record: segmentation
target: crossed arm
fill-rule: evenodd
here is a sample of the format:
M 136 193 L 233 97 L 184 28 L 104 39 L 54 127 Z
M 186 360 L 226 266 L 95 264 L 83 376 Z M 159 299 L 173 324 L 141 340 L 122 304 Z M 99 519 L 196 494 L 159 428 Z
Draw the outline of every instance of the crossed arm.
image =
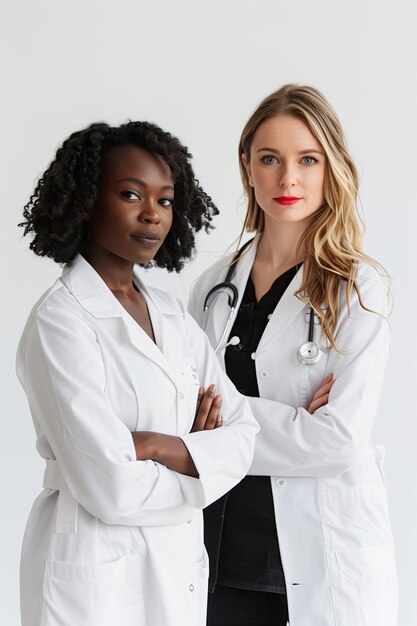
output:
M 191 456 L 184 442 L 180 437 L 151 431 L 138 431 L 132 433 L 137 460 L 154 460 L 179 473 L 198 478 L 198 472 Z M 211 385 L 205 390 L 200 386 L 198 397 L 195 416 L 191 432 L 196 432 L 204 430 L 212 430 L 222 426 L 222 418 L 220 413 L 221 403 L 221 396 L 215 394 L 215 385 Z M 334 382 L 333 375 L 329 374 L 315 394 L 308 409 L 310 413 L 325 405 L 328 401 L 329 395 Z

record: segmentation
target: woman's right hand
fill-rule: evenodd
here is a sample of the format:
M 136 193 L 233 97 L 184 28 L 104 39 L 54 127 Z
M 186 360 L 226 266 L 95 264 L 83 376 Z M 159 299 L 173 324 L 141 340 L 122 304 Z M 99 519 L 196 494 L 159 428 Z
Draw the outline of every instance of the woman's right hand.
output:
M 195 432 L 205 430 L 211 430 L 220 427 L 222 424 L 222 419 L 219 413 L 221 404 L 221 396 L 215 394 L 216 386 L 211 384 L 205 391 L 203 387 L 199 387 L 196 410 L 195 416 L 191 432 Z
M 328 403 L 329 395 L 332 387 L 335 381 L 331 372 L 323 382 L 319 389 L 315 392 L 313 399 L 308 408 L 308 412 L 312 414 L 319 408 L 323 406 Z

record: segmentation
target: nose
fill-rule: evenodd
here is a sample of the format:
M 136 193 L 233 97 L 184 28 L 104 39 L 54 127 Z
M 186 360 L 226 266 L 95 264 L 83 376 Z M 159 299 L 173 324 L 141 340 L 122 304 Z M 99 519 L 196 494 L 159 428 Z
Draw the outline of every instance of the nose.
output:
M 283 166 L 280 170 L 280 177 L 279 184 L 281 188 L 288 188 L 296 185 L 297 181 L 295 167 L 288 164 Z
M 160 221 L 160 217 L 157 208 L 153 202 L 149 200 L 150 201 L 145 201 L 141 208 L 141 210 L 138 216 L 138 220 L 142 222 L 147 223 L 158 224 Z

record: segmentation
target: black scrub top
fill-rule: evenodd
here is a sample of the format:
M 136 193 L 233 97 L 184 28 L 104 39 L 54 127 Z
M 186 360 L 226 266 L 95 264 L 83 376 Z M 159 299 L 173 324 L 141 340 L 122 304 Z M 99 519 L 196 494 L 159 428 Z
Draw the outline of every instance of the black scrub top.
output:
M 223 519 L 220 543 L 218 551 L 217 584 L 250 590 L 285 593 L 285 582 L 278 542 L 270 478 L 269 476 L 246 476 L 239 484 L 228 493 L 223 512 Z M 251 356 L 256 350 L 263 333 L 276 306 L 299 268 L 293 267 L 277 278 L 267 293 L 257 302 L 253 283 L 250 276 L 230 336 L 239 336 L 240 344 L 226 348 L 225 358 L 226 372 L 239 391 L 246 396 L 259 397 L 255 363 Z

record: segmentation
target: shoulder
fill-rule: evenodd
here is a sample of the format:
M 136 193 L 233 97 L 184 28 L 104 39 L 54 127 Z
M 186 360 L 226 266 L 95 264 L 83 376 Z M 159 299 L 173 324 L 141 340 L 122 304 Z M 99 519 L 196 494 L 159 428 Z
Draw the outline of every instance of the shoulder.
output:
M 39 346 L 46 341 L 53 344 L 57 349 L 61 344 L 60 338 L 63 331 L 72 335 L 72 341 L 80 336 L 85 331 L 92 337 L 92 331 L 85 321 L 82 308 L 68 290 L 60 278 L 39 298 L 33 307 L 28 317 L 19 342 L 16 358 L 16 365 L 18 377 L 22 380 L 24 369 L 24 363 L 29 352 L 39 355 Z
M 231 263 L 235 255 L 236 254 L 232 253 L 222 257 L 218 260 L 206 270 L 201 275 L 194 284 L 194 286 L 214 284 L 218 281 L 219 278 L 226 274 Z
M 390 278 L 383 268 L 364 262 L 355 264 L 355 272 L 354 279 L 355 289 L 352 294 L 349 306 L 368 309 L 372 312 L 377 313 L 383 316 L 388 316 L 392 307 L 392 299 Z M 342 297 L 346 301 L 346 290 L 342 290 Z
M 69 326 L 73 320 L 77 324 L 84 321 L 84 313 L 82 308 L 59 277 L 52 286 L 46 291 L 42 295 L 34 305 L 28 317 L 21 337 L 20 344 L 24 343 L 32 332 L 49 321 L 64 326 Z
M 32 308 L 28 318 L 28 324 L 30 321 L 34 321 L 46 310 L 64 310 L 79 316 L 82 317 L 82 309 L 75 298 L 74 298 L 60 278 L 59 277 L 49 289 L 45 291 Z
M 375 284 L 381 287 L 389 288 L 389 278 L 387 274 L 382 267 L 380 268 L 369 263 L 362 262 L 355 264 L 355 280 L 358 285 L 370 283 L 371 285 Z
M 390 278 L 386 271 L 381 267 L 362 262 L 356 265 L 355 283 L 359 289 L 363 289 L 369 292 L 378 292 L 383 296 L 387 298 L 389 297 L 391 290 L 391 283 Z
M 199 299 L 204 299 L 207 293 L 213 286 L 225 279 L 229 267 L 234 257 L 233 253 L 223 257 L 217 261 L 200 275 L 198 279 L 192 284 L 191 289 L 192 298 Z
M 233 254 L 229 254 L 220 259 L 210 267 L 192 284 L 189 298 L 188 309 L 192 316 L 200 323 L 202 322 L 202 315 L 204 307 L 204 302 L 208 292 L 218 283 L 224 281 L 230 264 L 234 256 Z

